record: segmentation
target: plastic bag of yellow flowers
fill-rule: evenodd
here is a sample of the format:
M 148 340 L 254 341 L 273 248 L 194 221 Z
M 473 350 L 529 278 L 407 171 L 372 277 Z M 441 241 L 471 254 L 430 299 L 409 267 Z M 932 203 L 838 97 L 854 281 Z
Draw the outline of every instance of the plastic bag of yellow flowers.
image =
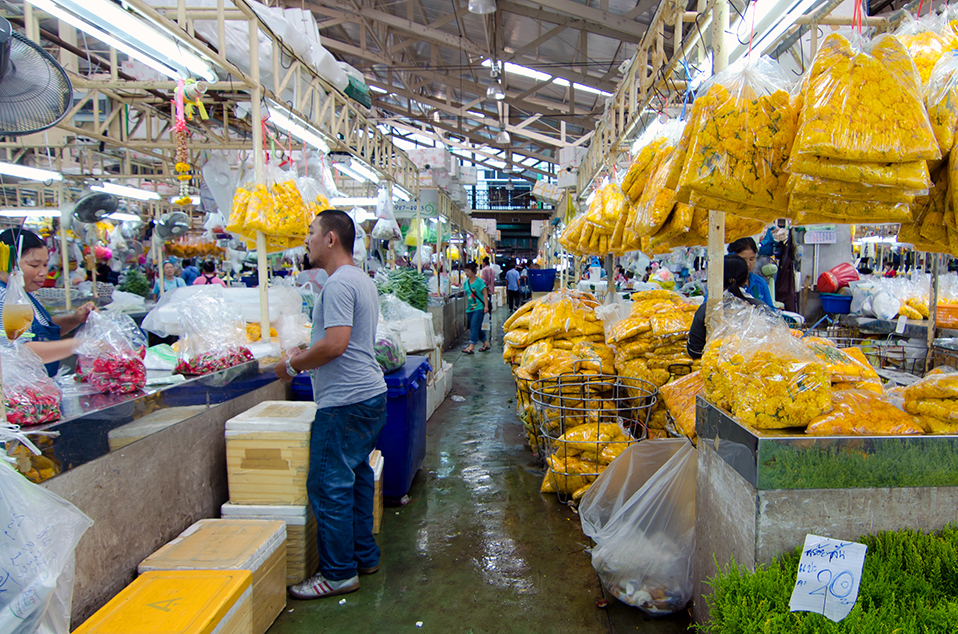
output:
M 696 436 L 695 422 L 696 412 L 696 397 L 702 391 L 704 384 L 701 371 L 696 371 L 660 387 L 659 393 L 679 430 L 688 437 L 694 440 Z
M 950 51 L 941 57 L 932 70 L 924 91 L 925 101 L 931 125 L 943 157 L 948 155 L 954 147 L 956 130 L 958 126 L 958 51 Z
M 909 413 L 921 417 L 923 422 L 929 427 L 930 431 L 937 433 L 953 433 L 958 432 L 958 373 L 952 372 L 937 374 L 932 374 L 906 388 L 903 392 L 905 410 Z
M 922 84 L 927 84 L 937 63 L 948 52 L 958 48 L 958 37 L 952 29 L 948 27 L 946 15 L 929 14 L 916 19 L 906 12 L 905 18 L 894 34 L 910 54 L 915 64 Z
M 832 410 L 813 419 L 806 429 L 806 434 L 821 435 L 912 435 L 925 433 L 924 427 L 919 419 L 896 407 L 883 396 L 870 391 L 852 389 L 832 392 Z
M 679 201 L 683 199 L 682 190 L 687 188 L 691 191 L 716 200 L 781 212 L 769 214 L 769 220 L 781 215 L 787 207 L 787 174 L 785 170 L 796 132 L 797 114 L 789 94 L 792 82 L 777 63 L 765 58 L 743 60 L 715 76 L 704 88 L 695 105 L 701 112 L 680 179 Z
M 839 34 L 831 34 L 824 41 L 805 82 L 804 107 L 801 114 L 793 153 L 801 156 L 811 155 L 848 161 L 895 163 L 919 160 L 939 160 L 941 156 L 926 112 L 914 63 L 902 43 L 893 36 L 884 35 L 870 41 L 853 34 L 849 39 Z
M 254 233 L 261 232 L 269 236 L 292 238 L 302 238 L 307 235 L 311 215 L 304 202 L 293 176 L 274 166 L 269 166 L 265 184 L 257 184 L 251 192 L 246 213 L 245 225 L 247 230 Z
M 681 137 L 686 125 L 684 121 L 673 119 L 661 125 L 657 118 L 639 138 L 633 146 L 638 150 L 623 179 L 622 189 L 633 204 L 639 200 L 646 188 L 658 162 L 655 159 L 664 153 L 668 154 L 672 152 Z
M 594 309 L 599 303 L 569 293 L 561 291 L 549 294 L 541 300 L 532 311 L 529 324 L 529 343 L 552 337 L 570 338 L 586 335 L 602 335 L 603 329 L 602 322 L 596 317 Z

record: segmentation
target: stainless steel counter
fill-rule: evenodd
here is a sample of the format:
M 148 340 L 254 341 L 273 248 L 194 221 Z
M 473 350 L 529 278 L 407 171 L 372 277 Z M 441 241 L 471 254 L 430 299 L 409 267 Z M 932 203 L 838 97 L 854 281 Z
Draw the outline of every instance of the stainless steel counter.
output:
M 857 328 L 866 333 L 879 334 L 888 334 L 911 339 L 927 340 L 929 322 L 925 320 L 906 320 L 904 333 L 897 333 L 898 320 L 884 320 L 876 318 L 850 314 L 841 316 L 840 323 Z M 938 328 L 937 335 L 943 337 L 958 337 L 958 330 Z
M 271 369 L 261 370 L 256 360 L 218 372 L 190 379 L 177 384 L 154 387 L 128 394 L 100 394 L 65 397 L 61 403 L 61 420 L 48 425 L 25 428 L 29 431 L 57 432 L 55 437 L 37 436 L 30 437 L 42 451 L 41 456 L 34 456 L 17 442 L 9 443 L 6 452 L 17 457 L 19 470 L 36 483 L 47 480 L 190 418 L 201 415 L 210 408 L 248 393 L 277 380 Z M 149 371 L 148 378 L 171 373 Z

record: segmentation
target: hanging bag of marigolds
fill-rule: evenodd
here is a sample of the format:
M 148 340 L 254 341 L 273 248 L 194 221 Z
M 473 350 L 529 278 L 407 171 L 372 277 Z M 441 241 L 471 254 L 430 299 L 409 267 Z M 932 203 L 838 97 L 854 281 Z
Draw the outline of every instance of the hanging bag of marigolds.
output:
M 799 103 L 803 104 L 789 169 L 797 177 L 809 177 L 813 180 L 791 179 L 790 214 L 798 221 L 836 221 L 907 222 L 912 220 L 910 205 L 916 195 L 925 194 L 931 184 L 927 161 L 939 161 L 942 156 L 924 104 L 918 72 L 911 57 L 899 39 L 887 34 L 870 41 L 855 33 L 844 35 L 836 33 L 826 37 L 803 84 Z M 875 185 L 890 189 L 875 190 Z
M 718 74 L 704 87 L 693 108 L 698 111 L 691 119 L 697 123 L 679 181 L 679 200 L 685 191 L 707 198 L 701 204 L 709 208 L 770 221 L 785 215 L 788 206 L 786 166 L 796 132 L 797 114 L 790 96 L 791 80 L 777 63 L 765 58 L 743 60 Z
M 946 52 L 958 49 L 958 37 L 955 32 L 947 23 L 947 18 L 945 14 L 937 15 L 932 13 L 916 19 L 906 12 L 905 18 L 894 34 L 905 47 L 914 60 L 922 85 L 926 84 L 929 80 L 934 67 Z

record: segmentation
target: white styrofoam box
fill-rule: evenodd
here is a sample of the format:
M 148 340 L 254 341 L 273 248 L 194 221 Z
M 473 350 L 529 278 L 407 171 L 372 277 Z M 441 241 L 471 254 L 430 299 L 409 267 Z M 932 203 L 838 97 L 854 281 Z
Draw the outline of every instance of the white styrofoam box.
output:
M 561 170 L 567 167 L 578 168 L 587 152 L 588 148 L 581 146 L 570 146 L 559 149 L 559 168 Z
M 421 170 L 438 169 L 451 171 L 452 159 L 451 153 L 445 148 L 420 148 L 407 151 L 407 155 L 412 162 Z
M 437 188 L 448 190 L 452 181 L 448 171 L 446 170 L 428 170 L 420 172 L 419 177 L 420 183 L 420 187 Z
M 316 414 L 316 406 L 314 402 L 306 401 L 265 401 L 233 417 L 226 422 L 226 430 L 227 436 L 240 434 L 274 432 L 309 433 Z
M 459 180 L 462 185 L 477 185 L 477 169 L 475 165 L 469 166 L 462 165 L 459 169 Z
M 438 389 L 436 383 L 428 383 L 426 390 L 426 420 L 429 420 L 437 407 L 437 399 Z
M 533 193 L 538 199 L 543 200 L 550 201 L 554 203 L 560 201 L 562 194 L 562 190 L 558 185 L 542 180 L 536 182 L 533 188 Z
M 561 169 L 558 174 L 558 180 L 557 184 L 559 188 L 575 187 L 577 185 L 578 173 L 578 169 Z
M 447 362 L 443 362 L 443 395 L 444 397 L 450 393 L 452 388 L 453 372 L 453 365 Z
M 398 332 L 407 352 L 435 349 L 436 345 L 434 328 L 431 313 L 423 316 L 389 322 L 391 326 Z

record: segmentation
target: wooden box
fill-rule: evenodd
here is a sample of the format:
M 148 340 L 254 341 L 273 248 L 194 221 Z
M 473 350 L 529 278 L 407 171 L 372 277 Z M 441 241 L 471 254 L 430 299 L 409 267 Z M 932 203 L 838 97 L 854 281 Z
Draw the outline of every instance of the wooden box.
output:
M 283 520 L 286 524 L 287 541 L 286 586 L 295 585 L 309 578 L 316 572 L 319 559 L 317 541 L 317 525 L 310 506 L 237 505 L 228 503 L 221 506 L 221 515 L 225 519 Z

